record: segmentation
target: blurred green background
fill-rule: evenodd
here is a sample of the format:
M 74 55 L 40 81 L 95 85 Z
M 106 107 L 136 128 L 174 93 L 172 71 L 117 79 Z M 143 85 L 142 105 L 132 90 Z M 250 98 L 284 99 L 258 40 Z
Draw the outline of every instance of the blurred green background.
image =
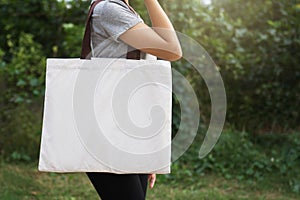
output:
M 300 0 L 211 0 L 204 3 L 200 0 L 159 0 L 177 31 L 185 34 L 194 39 L 205 48 L 219 68 L 225 85 L 227 97 L 227 112 L 225 128 L 213 151 L 203 159 L 198 158 L 198 152 L 210 119 L 210 98 L 205 84 L 201 77 L 191 65 L 183 59 L 172 63 L 172 67 L 184 75 L 190 82 L 198 96 L 201 113 L 201 118 L 199 132 L 194 142 L 187 152 L 172 165 L 172 174 L 158 176 L 157 184 L 159 189 L 149 192 L 149 199 L 300 199 L 300 78 Z M 37 166 L 41 133 L 45 83 L 46 57 L 79 57 L 80 53 L 85 21 L 90 1 L 76 0 L 68 1 L 60 0 L 0 0 L 0 115 L 0 199 L 94 199 L 96 194 L 84 175 L 59 175 L 52 173 L 45 174 L 37 172 Z M 151 25 L 143 0 L 130 0 L 130 5 L 137 10 L 147 24 Z M 180 122 L 180 108 L 174 95 L 173 102 L 173 134 L 177 132 Z M 188 123 L 183 127 L 188 130 Z

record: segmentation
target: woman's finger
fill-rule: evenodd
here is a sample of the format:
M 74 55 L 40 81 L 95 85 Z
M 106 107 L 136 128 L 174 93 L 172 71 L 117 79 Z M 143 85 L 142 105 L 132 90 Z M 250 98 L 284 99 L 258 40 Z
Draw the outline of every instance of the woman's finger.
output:
M 150 174 L 148 177 L 149 183 L 149 187 L 152 189 L 154 186 L 156 179 L 156 174 Z

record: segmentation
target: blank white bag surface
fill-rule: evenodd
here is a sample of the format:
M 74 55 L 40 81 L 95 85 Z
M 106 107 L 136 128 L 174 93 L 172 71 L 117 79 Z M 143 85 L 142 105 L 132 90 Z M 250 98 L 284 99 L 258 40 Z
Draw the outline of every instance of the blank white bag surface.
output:
M 75 59 L 47 59 L 46 78 L 46 87 L 44 107 L 42 133 L 39 164 L 39 171 L 60 172 L 89 172 L 136 173 L 152 173 L 163 174 L 170 173 L 171 157 L 172 77 L 170 61 L 160 60 L 135 60 L 108 58 L 92 58 L 92 60 Z

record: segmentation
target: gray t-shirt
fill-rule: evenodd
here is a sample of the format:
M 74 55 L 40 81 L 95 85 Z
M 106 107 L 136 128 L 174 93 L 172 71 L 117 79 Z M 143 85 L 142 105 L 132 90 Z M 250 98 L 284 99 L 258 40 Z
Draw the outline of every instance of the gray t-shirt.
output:
M 96 5 L 94 9 L 91 21 L 92 24 L 91 29 L 92 53 L 92 57 L 122 58 L 126 58 L 127 51 L 128 45 L 118 38 L 119 36 L 130 28 L 134 26 L 140 22 L 144 22 L 138 13 L 134 12 L 130 9 L 126 3 L 121 0 L 104 0 Z M 145 58 L 145 54 L 141 51 L 141 58 Z

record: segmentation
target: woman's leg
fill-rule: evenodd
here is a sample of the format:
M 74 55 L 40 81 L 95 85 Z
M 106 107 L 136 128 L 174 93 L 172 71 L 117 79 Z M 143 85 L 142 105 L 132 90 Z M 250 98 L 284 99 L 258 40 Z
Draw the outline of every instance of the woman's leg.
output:
M 120 174 L 106 173 L 90 172 L 86 173 L 102 200 L 144 200 L 146 196 L 147 186 L 147 180 L 148 174 Z
M 137 176 L 139 176 L 142 188 L 144 193 L 144 197 L 146 197 L 147 188 L 148 182 L 148 174 L 140 174 Z

